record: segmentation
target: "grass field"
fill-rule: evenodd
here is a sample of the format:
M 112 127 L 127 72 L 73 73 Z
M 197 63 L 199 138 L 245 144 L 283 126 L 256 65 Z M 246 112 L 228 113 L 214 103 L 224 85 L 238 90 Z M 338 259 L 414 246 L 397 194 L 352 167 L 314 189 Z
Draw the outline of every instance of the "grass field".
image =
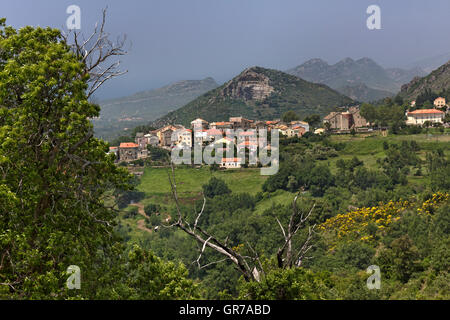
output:
M 338 152 L 339 156 L 321 161 L 329 166 L 333 174 L 337 172 L 336 163 L 337 159 L 350 159 L 355 156 L 364 162 L 366 166 L 374 169 L 378 167 L 377 159 L 386 157 L 386 151 L 383 147 L 384 141 L 398 144 L 405 140 L 415 140 L 421 148 L 419 155 L 424 160 L 426 152 L 439 148 L 443 148 L 446 154 L 450 156 L 450 134 L 439 134 L 433 133 L 433 135 L 422 134 L 416 135 L 391 135 L 384 137 L 377 135 L 335 135 L 331 137 L 331 141 L 345 143 L 345 147 Z M 180 200 L 184 204 L 191 204 L 196 200 L 202 198 L 202 186 L 208 182 L 211 177 L 216 177 L 225 181 L 234 194 L 245 192 L 254 195 L 262 191 L 262 186 L 267 176 L 260 176 L 260 169 L 241 169 L 222 171 L 212 171 L 207 167 L 199 168 L 179 167 L 174 170 L 177 184 L 177 189 Z M 145 199 L 141 201 L 142 205 L 153 203 L 163 205 L 169 211 L 175 206 L 172 198 L 167 168 L 145 168 L 141 181 L 137 189 L 145 193 Z M 275 205 L 281 204 L 286 205 L 293 200 L 294 194 L 283 190 L 279 190 L 271 194 L 265 194 L 263 199 L 257 203 L 255 210 L 261 213 Z M 139 216 L 133 219 L 121 219 L 125 226 L 132 229 L 129 234 L 133 238 L 137 239 L 143 235 L 148 236 L 142 231 L 136 228 L 137 221 L 143 218 Z M 424 184 L 424 178 L 410 175 L 407 179 L 412 183 L 418 185 Z
M 232 191 L 237 193 L 244 192 L 255 194 L 262 191 L 262 185 L 268 176 L 260 176 L 260 169 L 242 169 L 212 172 L 208 167 L 199 168 L 175 168 L 175 177 L 177 185 L 177 191 L 181 200 L 192 200 L 201 198 L 202 186 L 208 182 L 213 176 L 224 180 Z M 146 204 L 150 202 L 168 205 L 172 203 L 170 184 L 168 178 L 168 169 L 164 168 L 146 168 L 140 184 L 138 190 L 146 193 L 146 199 L 142 202 Z

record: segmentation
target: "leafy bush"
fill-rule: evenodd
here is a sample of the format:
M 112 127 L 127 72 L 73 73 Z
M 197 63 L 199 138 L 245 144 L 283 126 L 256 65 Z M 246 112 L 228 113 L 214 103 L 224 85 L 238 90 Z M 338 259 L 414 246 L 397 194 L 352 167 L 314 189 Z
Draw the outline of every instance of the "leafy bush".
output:
M 209 182 L 202 187 L 204 195 L 209 198 L 214 198 L 215 196 L 229 194 L 231 193 L 231 191 L 223 180 L 213 177 L 212 177 Z

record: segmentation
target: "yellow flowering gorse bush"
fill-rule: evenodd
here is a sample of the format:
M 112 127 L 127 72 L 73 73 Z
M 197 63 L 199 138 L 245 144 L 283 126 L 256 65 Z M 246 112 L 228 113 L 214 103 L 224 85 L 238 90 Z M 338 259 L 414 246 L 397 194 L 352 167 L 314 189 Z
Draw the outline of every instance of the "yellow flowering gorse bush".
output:
M 369 234 L 368 229 L 369 224 L 373 224 L 378 230 L 382 231 L 394 222 L 400 219 L 401 214 L 406 210 L 416 207 L 413 202 L 405 201 L 390 202 L 378 206 L 361 208 L 347 213 L 341 214 L 327 220 L 317 228 L 332 237 L 332 249 L 339 239 L 349 239 L 367 241 L 373 240 L 373 235 Z M 449 194 L 437 192 L 432 198 L 424 202 L 417 210 L 417 214 L 432 214 L 437 207 L 443 202 L 449 200 Z

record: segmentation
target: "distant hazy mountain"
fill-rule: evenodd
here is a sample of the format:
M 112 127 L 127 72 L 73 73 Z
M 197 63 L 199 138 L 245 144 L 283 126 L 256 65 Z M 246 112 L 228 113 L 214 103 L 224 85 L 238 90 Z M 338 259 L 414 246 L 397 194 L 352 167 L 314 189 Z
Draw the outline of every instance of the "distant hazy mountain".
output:
M 126 129 L 133 128 L 139 125 L 144 124 L 163 116 L 171 111 L 175 110 L 193 100 L 199 96 L 219 86 L 212 77 L 201 80 L 189 80 L 177 82 L 158 89 L 140 92 L 130 96 L 100 102 L 101 109 L 100 118 L 93 121 L 96 135 L 107 139 L 125 133 Z
M 390 78 L 392 78 L 397 84 L 401 84 L 402 85 L 411 81 L 413 78 L 427 76 L 425 75 L 429 74 L 419 67 L 414 67 L 410 69 L 392 68 L 385 69 Z
M 247 69 L 230 81 L 219 87 L 210 91 L 194 100 L 183 107 L 166 115 L 152 124 L 157 127 L 172 123 L 179 123 L 187 126 L 194 118 L 200 117 L 208 121 L 227 121 L 230 116 L 243 116 L 252 119 L 269 119 L 280 118 L 285 111 L 294 110 L 301 117 L 313 114 L 325 115 L 335 107 L 353 103 L 354 101 L 325 85 L 312 83 L 280 71 L 258 67 L 253 67 Z
M 444 90 L 450 90 L 450 61 L 433 71 L 428 75 L 424 77 L 420 78 L 419 77 L 415 78 L 409 83 L 403 86 L 402 87 L 400 94 L 404 99 L 413 100 L 415 99 L 426 90 L 430 90 L 433 92 L 438 93 Z
M 427 74 L 438 68 L 450 60 L 450 53 L 446 53 L 422 59 L 413 62 L 406 65 L 405 68 L 409 69 L 414 68 L 419 68 L 425 71 Z
M 381 90 L 374 89 L 367 87 L 365 84 L 362 83 L 351 86 L 346 86 L 335 89 L 339 92 L 353 99 L 354 100 L 363 102 L 374 101 L 380 100 L 387 97 L 393 96 L 392 92 Z
M 410 70 L 404 70 L 399 68 L 385 69 L 369 58 L 362 58 L 358 60 L 354 60 L 350 58 L 346 58 L 333 65 L 329 65 L 326 61 L 319 59 L 312 59 L 286 72 L 311 82 L 326 84 L 342 93 L 347 94 L 351 91 L 353 98 L 359 101 L 368 101 L 372 96 L 381 98 L 393 95 L 400 90 L 402 84 L 406 83 L 416 76 L 422 76 L 426 73 L 418 67 Z

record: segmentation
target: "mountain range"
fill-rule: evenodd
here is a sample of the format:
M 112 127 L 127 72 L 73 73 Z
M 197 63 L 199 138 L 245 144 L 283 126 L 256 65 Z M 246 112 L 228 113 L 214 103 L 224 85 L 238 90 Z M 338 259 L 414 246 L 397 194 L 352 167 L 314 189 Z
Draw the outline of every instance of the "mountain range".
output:
M 245 69 L 242 73 L 223 85 L 208 92 L 189 103 L 185 106 L 151 123 L 152 126 L 159 127 L 168 124 L 177 123 L 189 126 L 191 121 L 198 117 L 202 118 L 208 121 L 227 121 L 230 116 L 242 116 L 252 119 L 271 119 L 280 118 L 285 111 L 294 110 L 301 118 L 313 114 L 324 115 L 336 107 L 353 104 L 354 101 L 323 84 L 318 84 L 307 81 L 280 71 L 255 66 Z
M 419 67 L 415 67 L 411 69 L 391 68 L 386 69 L 379 65 L 370 58 L 363 58 L 356 60 L 350 58 L 346 58 L 332 65 L 321 59 L 316 59 L 309 60 L 301 65 L 286 71 L 288 73 L 312 82 L 325 84 L 343 94 L 350 95 L 353 99 L 364 102 L 375 100 L 394 95 L 398 92 L 403 84 L 408 82 L 415 77 L 425 76 L 426 72 Z

